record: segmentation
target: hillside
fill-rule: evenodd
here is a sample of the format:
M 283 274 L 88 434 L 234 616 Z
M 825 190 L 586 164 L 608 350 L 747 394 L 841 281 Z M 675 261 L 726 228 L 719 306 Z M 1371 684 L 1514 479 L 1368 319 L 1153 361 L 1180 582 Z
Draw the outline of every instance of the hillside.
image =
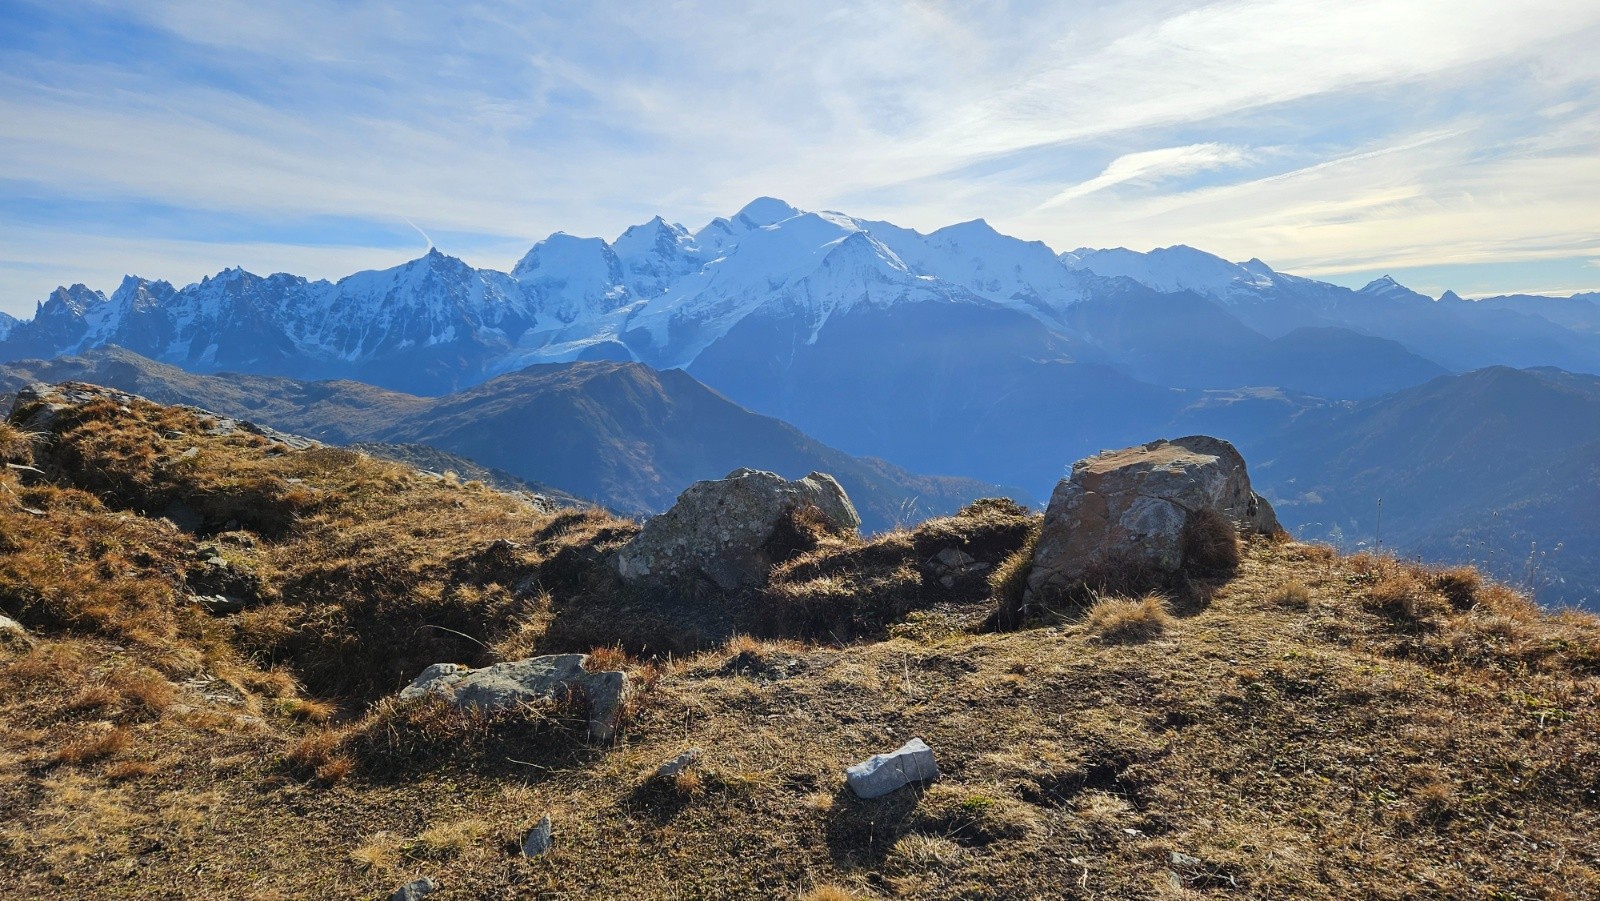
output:
M 509 496 L 328 447 L 296 451 L 196 413 L 89 390 L 55 411 L 18 410 L 38 435 L 0 428 L 0 516 L 0 611 L 32 633 L 1 640 L 0 874 L 20 897 L 380 897 L 426 875 L 445 899 L 507 896 L 785 898 L 1594 897 L 1600 890 L 1594 772 L 1600 764 L 1600 622 L 1582 614 L 1551 615 L 1467 570 L 1439 571 L 1282 540 L 1249 542 L 1236 571 L 1201 583 L 1170 605 L 1114 599 L 1049 610 L 1008 633 L 985 626 L 998 601 L 983 578 L 943 585 L 924 569 L 942 547 L 1001 562 L 1023 547 L 1037 517 L 998 501 L 875 539 L 811 537 L 756 595 L 649 596 L 618 590 L 606 557 L 638 528 L 595 511 L 547 513 Z M 426 665 L 595 649 L 590 662 L 627 671 L 639 685 L 615 743 L 586 742 L 581 715 L 558 703 L 475 717 L 392 696 Z M 935 749 L 942 778 L 868 802 L 845 788 L 843 767 L 916 736 Z M 532 860 L 518 854 L 525 833 L 548 813 L 555 849 Z M 677 777 L 654 776 L 658 765 L 696 747 L 700 755 Z M 241 599 L 239 611 L 195 599 L 220 592 Z
M 1432 560 L 1477 563 L 1503 577 L 1535 589 L 1546 603 L 1594 606 L 1600 597 L 1600 479 L 1595 448 L 1600 447 L 1600 378 L 1547 369 L 1518 370 L 1497 367 L 1441 379 L 1373 401 L 1308 410 L 1277 432 L 1243 444 L 1260 450 L 1256 472 L 1286 521 L 1308 536 L 1351 544 L 1381 538 L 1385 547 Z M 1383 501 L 1381 525 L 1378 520 L 1377 499 Z
M 819 469 L 835 474 L 854 498 L 869 529 L 878 530 L 918 516 L 949 512 L 969 500 L 1005 490 L 973 479 L 916 475 L 881 460 L 852 457 L 816 441 L 783 422 L 748 412 L 678 371 L 656 372 L 642 365 L 603 362 L 537 366 L 498 377 L 466 391 L 437 398 L 417 397 L 349 381 L 317 382 L 237 374 L 195 375 L 115 347 L 47 361 L 26 361 L 0 366 L 0 391 L 12 392 L 29 383 L 77 380 L 110 386 L 166 403 L 182 403 L 235 416 L 332 443 L 423 444 L 524 481 L 550 496 L 574 495 L 632 515 L 664 510 L 692 481 L 720 477 L 744 464 L 795 477 Z M 378 455 L 406 459 L 419 454 L 377 451 Z M 464 473 L 471 466 L 442 463 Z

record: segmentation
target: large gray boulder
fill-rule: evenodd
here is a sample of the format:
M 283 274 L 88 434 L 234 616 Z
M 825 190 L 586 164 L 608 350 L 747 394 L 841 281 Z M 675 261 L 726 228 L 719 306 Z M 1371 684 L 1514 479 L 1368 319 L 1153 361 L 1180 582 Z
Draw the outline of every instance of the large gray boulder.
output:
M 434 664 L 423 671 L 399 696 L 404 701 L 435 695 L 445 698 L 458 708 L 496 710 L 511 709 L 526 703 L 556 699 L 571 693 L 580 694 L 587 703 L 590 735 L 598 741 L 608 741 L 614 736 L 620 710 L 629 688 L 626 675 L 619 671 L 590 672 L 584 669 L 587 654 L 564 654 L 537 657 L 474 669 L 456 664 Z
M 687 577 L 703 577 L 725 590 L 765 585 L 773 561 L 771 546 L 780 529 L 802 508 L 813 508 L 821 524 L 833 532 L 854 533 L 860 528 L 860 518 L 841 486 L 829 475 L 816 473 L 791 481 L 769 472 L 739 468 L 724 479 L 697 482 L 684 491 L 670 510 L 649 520 L 639 534 L 616 554 L 615 566 L 623 581 L 670 584 Z
M 1185 531 L 1207 510 L 1214 511 L 1241 532 L 1271 534 L 1281 530 L 1270 504 L 1252 490 L 1242 455 L 1227 441 L 1205 436 L 1193 436 L 1169 441 L 1165 439 L 1130 448 L 1107 452 L 1076 462 L 1069 477 L 1058 482 L 1049 503 L 1027 583 L 1030 598 L 1096 581 L 1116 581 L 1119 575 L 1144 573 L 1154 576 L 1176 573 L 1185 563 Z

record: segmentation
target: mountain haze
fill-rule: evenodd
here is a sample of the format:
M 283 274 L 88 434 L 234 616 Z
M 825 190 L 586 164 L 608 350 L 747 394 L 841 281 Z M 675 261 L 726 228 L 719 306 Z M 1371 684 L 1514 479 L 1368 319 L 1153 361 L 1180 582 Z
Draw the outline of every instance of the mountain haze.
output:
M 972 479 L 920 476 L 878 459 L 853 457 L 814 440 L 784 422 L 749 412 L 677 370 L 657 372 L 637 363 L 604 362 L 538 365 L 493 379 L 465 392 L 437 398 L 417 397 L 349 381 L 305 382 L 279 377 L 192 374 L 115 347 L 72 357 L 0 365 L 0 390 L 12 392 L 31 382 L 88 381 L 165 402 L 187 404 L 335 443 L 401 445 L 373 448 L 374 453 L 432 468 L 457 465 L 413 448 L 422 444 L 543 487 L 593 500 L 619 512 L 638 515 L 662 511 L 693 481 L 722 477 L 738 467 L 769 469 L 794 478 L 819 470 L 833 474 L 849 492 L 869 530 L 880 530 L 915 517 L 948 512 L 977 497 L 1005 494 L 1007 489 Z

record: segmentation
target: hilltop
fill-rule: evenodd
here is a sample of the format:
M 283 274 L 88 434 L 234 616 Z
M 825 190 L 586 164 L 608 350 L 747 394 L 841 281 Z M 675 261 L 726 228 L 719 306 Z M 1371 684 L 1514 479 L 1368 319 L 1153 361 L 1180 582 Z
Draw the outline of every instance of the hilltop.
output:
M 765 588 L 740 593 L 642 594 L 619 585 L 607 560 L 640 526 L 597 510 L 548 511 L 516 496 L 333 447 L 299 449 L 217 417 L 82 386 L 53 408 L 25 404 L 0 433 L 0 612 L 22 623 L 0 649 L 0 806 L 0 873 L 28 897 L 382 897 L 413 876 L 437 880 L 440 898 L 527 895 L 675 897 L 1590 897 L 1600 890 L 1596 857 L 1600 622 L 1579 613 L 1549 614 L 1468 569 L 1438 570 L 1269 537 L 1245 542 L 1232 572 L 1194 581 L 1167 602 L 1107 597 L 1041 609 L 1011 632 L 991 626 L 1039 516 L 1000 500 L 868 540 L 799 531 Z M 394 693 L 432 662 L 485 663 L 559 651 L 590 652 L 591 666 L 623 669 L 638 687 L 613 744 L 585 740 L 581 716 L 561 703 L 466 719 L 434 704 L 397 702 Z M 844 788 L 843 767 L 917 736 L 935 749 L 942 779 L 866 802 Z M 943 581 L 927 565 L 952 547 L 1000 574 Z M 516 855 L 525 831 L 549 812 L 556 849 L 531 861 Z M 682 775 L 656 777 L 657 765 L 695 747 L 700 755 Z
M 625 514 L 643 515 L 664 510 L 684 487 L 746 465 L 796 476 L 818 469 L 835 474 L 857 502 L 869 530 L 877 531 L 919 516 L 949 512 L 977 497 L 1007 493 L 1007 489 L 972 479 L 915 474 L 879 459 L 852 456 L 815 440 L 784 422 L 747 411 L 679 370 L 655 371 L 641 364 L 609 361 L 535 365 L 443 397 L 419 397 L 351 381 L 304 382 L 288 378 L 227 373 L 199 375 L 115 347 L 75 356 L 0 365 L 0 391 L 15 391 L 30 383 L 81 380 L 117 388 L 162 402 L 195 406 L 335 444 L 358 444 L 377 455 L 512 486 L 519 480 L 538 493 L 557 498 L 577 496 Z

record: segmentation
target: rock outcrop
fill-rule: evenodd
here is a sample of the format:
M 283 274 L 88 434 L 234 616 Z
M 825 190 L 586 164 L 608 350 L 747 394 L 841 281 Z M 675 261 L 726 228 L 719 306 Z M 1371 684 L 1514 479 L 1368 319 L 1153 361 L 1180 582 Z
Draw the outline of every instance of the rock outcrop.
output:
M 1116 582 L 1129 575 L 1163 576 L 1178 572 L 1192 555 L 1196 530 L 1219 517 L 1240 532 L 1270 534 L 1281 530 L 1269 503 L 1252 490 L 1242 455 L 1226 441 L 1202 435 L 1161 441 L 1104 453 L 1076 462 L 1069 477 L 1058 482 L 1048 506 L 1028 581 L 1028 598 L 1097 581 Z
M 792 527 L 798 514 L 807 514 L 817 526 L 836 533 L 854 533 L 860 528 L 860 518 L 841 486 L 829 475 L 816 473 L 791 481 L 769 472 L 739 468 L 724 479 L 697 482 L 684 491 L 670 510 L 649 520 L 638 536 L 616 554 L 616 569 L 625 582 L 671 584 L 687 578 L 703 577 L 725 591 L 764 585 L 774 560 L 775 546 L 784 544 L 784 530 Z
M 617 671 L 591 672 L 584 669 L 587 654 L 563 654 L 537 657 L 474 669 L 456 664 L 444 663 L 431 665 L 400 693 L 401 700 L 412 700 L 433 694 L 445 698 L 459 708 L 497 710 L 513 708 L 525 703 L 555 699 L 570 693 L 581 694 L 588 706 L 590 736 L 598 741 L 608 741 L 614 736 L 622 704 L 628 691 L 626 674 Z

